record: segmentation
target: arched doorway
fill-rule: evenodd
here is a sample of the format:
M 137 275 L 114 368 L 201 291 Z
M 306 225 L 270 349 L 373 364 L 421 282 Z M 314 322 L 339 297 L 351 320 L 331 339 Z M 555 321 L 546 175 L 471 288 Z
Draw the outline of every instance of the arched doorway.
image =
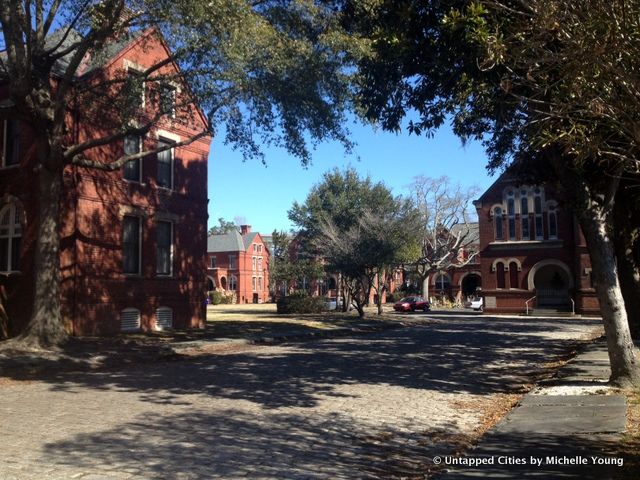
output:
M 227 282 L 226 277 L 222 276 L 220 280 L 221 286 L 222 289 L 225 290 L 227 289 Z
M 215 289 L 215 282 L 211 277 L 207 277 L 207 291 L 214 291 Z
M 479 273 L 475 272 L 467 273 L 461 280 L 460 285 L 463 297 L 467 297 L 475 295 L 477 291 L 481 288 L 481 277 Z
M 573 281 L 571 273 L 568 267 L 563 262 L 552 260 L 540 262 L 533 267 L 529 275 L 529 289 L 535 289 L 536 293 L 538 307 L 557 308 L 567 307 L 570 303 L 570 290 L 573 286 Z

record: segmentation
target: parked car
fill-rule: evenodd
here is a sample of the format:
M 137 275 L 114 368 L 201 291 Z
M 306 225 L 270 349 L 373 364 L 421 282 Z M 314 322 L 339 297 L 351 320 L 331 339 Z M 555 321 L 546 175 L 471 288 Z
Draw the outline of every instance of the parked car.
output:
M 323 300 L 324 304 L 324 308 L 327 310 L 336 310 L 340 307 L 342 307 L 342 299 L 338 299 L 335 297 L 325 297 Z
M 470 308 L 471 308 L 476 311 L 482 311 L 483 307 L 483 297 L 477 297 L 479 298 L 472 299 L 470 303 Z
M 393 308 L 397 311 L 406 312 L 418 310 L 429 311 L 430 309 L 430 305 L 428 301 L 423 298 L 419 296 L 412 296 L 410 297 L 405 297 L 395 303 Z

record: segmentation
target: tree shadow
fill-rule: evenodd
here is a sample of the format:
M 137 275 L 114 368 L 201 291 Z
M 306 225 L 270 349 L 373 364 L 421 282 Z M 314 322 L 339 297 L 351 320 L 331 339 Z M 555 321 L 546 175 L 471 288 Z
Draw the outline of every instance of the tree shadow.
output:
M 353 419 L 339 414 L 312 417 L 296 414 L 275 413 L 253 415 L 241 410 L 227 409 L 212 414 L 196 410 L 169 416 L 146 414 L 106 430 L 77 435 L 71 439 L 45 444 L 40 458 L 42 463 L 63 468 L 98 471 L 108 465 L 110 470 L 128 471 L 146 478 L 268 478 L 305 479 L 322 478 L 342 479 L 365 478 L 421 478 L 434 443 L 428 438 L 415 433 L 379 426 L 354 423 Z M 438 442 L 439 448 L 447 448 L 443 442 Z

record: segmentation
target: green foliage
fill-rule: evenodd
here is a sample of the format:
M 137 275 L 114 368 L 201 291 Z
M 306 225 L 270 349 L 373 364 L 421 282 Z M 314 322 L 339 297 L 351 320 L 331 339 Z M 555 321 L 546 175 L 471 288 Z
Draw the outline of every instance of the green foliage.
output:
M 284 284 L 285 292 L 291 283 L 302 283 L 303 279 L 317 279 L 324 276 L 324 270 L 323 266 L 315 257 L 307 255 L 298 248 L 293 248 L 291 236 L 283 232 L 274 231 L 272 235 L 273 241 L 273 249 L 270 264 L 270 270 L 269 275 L 271 286 L 271 290 L 279 294 Z
M 233 295 L 225 295 L 221 292 L 217 291 L 212 291 L 214 292 L 209 292 L 210 301 L 212 305 L 227 304 L 233 304 Z
M 304 292 L 298 292 L 277 300 L 277 313 L 282 314 L 301 314 L 318 313 L 324 310 L 323 298 L 319 297 L 310 296 Z
M 218 235 L 228 233 L 238 229 L 237 225 L 234 222 L 225 220 L 223 217 L 218 218 L 219 225 L 213 227 L 209 229 L 208 235 Z

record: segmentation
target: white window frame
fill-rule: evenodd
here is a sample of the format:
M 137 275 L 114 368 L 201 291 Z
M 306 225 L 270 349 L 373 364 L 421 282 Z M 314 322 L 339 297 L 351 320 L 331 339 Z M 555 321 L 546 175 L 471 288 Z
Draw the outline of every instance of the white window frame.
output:
M 171 111 L 166 114 L 170 118 L 175 119 L 177 112 L 177 102 L 180 91 L 178 84 L 172 81 L 160 81 L 159 88 L 160 86 L 159 101 L 159 107 L 163 106 L 162 105 L 162 97 L 165 88 L 170 89 L 173 93 L 173 107 Z
M 123 138 L 123 152 L 126 156 L 128 154 L 126 151 L 126 142 L 128 137 L 136 137 L 138 140 L 138 149 L 137 153 L 141 152 L 143 147 L 143 143 L 144 137 L 141 135 L 130 134 Z M 137 183 L 142 183 L 142 170 L 143 158 L 137 159 L 138 163 L 138 174 L 139 180 L 126 179 L 124 175 L 126 163 L 122 168 L 123 180 L 128 182 Z M 136 161 L 135 159 L 130 161 Z
M 232 270 L 236 270 L 238 269 L 237 262 L 237 257 L 234 255 L 229 255 L 229 269 Z
M 123 62 L 123 66 L 126 74 L 128 76 L 130 71 L 134 72 L 142 77 L 147 69 L 143 66 L 135 63 L 129 60 L 125 59 Z M 142 96 L 141 100 L 140 109 L 143 110 L 146 108 L 146 81 L 147 80 L 143 79 L 142 86 L 142 90 L 141 94 Z
M 156 130 L 156 138 L 158 142 L 171 143 L 178 143 L 181 141 L 181 137 L 179 135 L 169 132 L 165 130 Z M 162 188 L 166 190 L 175 190 L 175 171 L 176 167 L 175 156 L 175 152 L 176 148 L 173 147 L 167 151 L 169 151 L 171 157 L 170 166 L 170 187 L 158 186 L 158 188 Z M 156 169 L 159 162 L 156 155 Z M 156 184 L 157 182 L 157 169 L 156 171 Z
M 211 256 L 210 259 L 210 268 L 213 269 L 217 268 L 217 261 L 216 256 Z
M 156 222 L 156 275 L 163 277 L 172 277 L 174 273 L 174 245 L 175 241 L 174 236 L 174 222 L 170 220 L 159 218 Z M 169 259 L 169 273 L 158 272 L 157 265 L 158 246 L 157 227 L 159 223 L 166 223 L 170 224 L 170 236 Z
M 255 257 L 252 257 L 252 270 L 255 271 L 257 270 L 257 257 L 253 256 Z
M 262 272 L 263 270 L 263 257 L 258 257 L 258 271 Z
M 0 232 L 0 238 L 7 239 L 8 246 L 7 247 L 7 265 L 8 269 L 4 270 L 4 266 L 0 266 L 0 272 L 7 273 L 14 272 L 18 272 L 21 270 L 14 270 L 9 268 L 12 267 L 13 250 L 13 239 L 18 238 L 23 239 L 23 228 L 20 219 L 21 211 L 13 201 L 1 207 L 0 210 L 0 217 L 1 219 L 8 210 L 9 214 L 9 223 L 7 227 L 7 233 L 3 235 Z M 15 225 L 19 225 L 18 229 Z
M 253 292 L 257 292 L 257 278 L 258 277 L 254 276 L 252 278 L 252 290 Z

